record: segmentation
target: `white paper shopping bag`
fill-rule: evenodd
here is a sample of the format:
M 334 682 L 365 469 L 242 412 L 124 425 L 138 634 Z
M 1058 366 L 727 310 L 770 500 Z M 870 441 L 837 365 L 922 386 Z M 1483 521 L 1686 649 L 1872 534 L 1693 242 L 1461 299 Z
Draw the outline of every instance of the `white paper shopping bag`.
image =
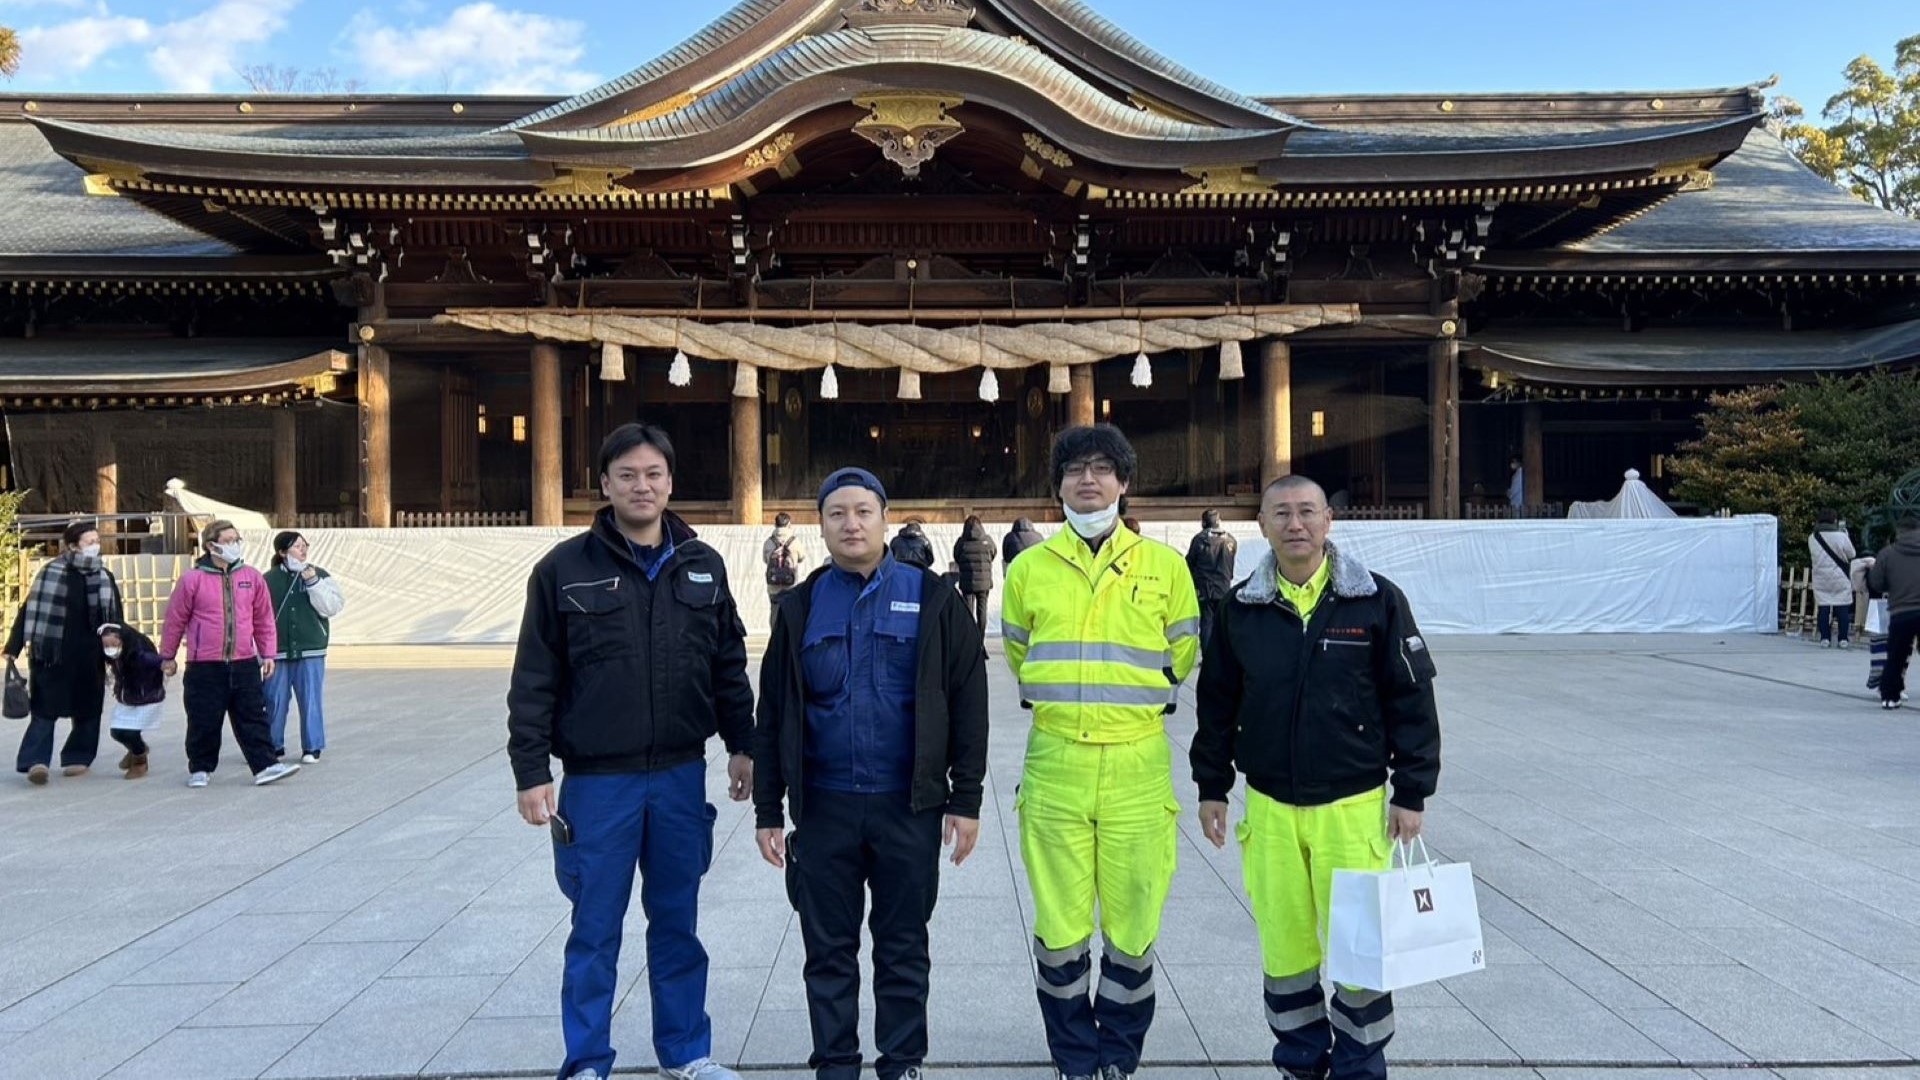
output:
M 1391 991 L 1484 969 L 1484 947 L 1471 868 L 1466 863 L 1434 864 L 1421 840 L 1414 841 L 1423 861 L 1411 864 L 1408 851 L 1398 845 L 1401 867 L 1379 872 L 1336 870 L 1333 879 L 1326 956 L 1326 977 L 1335 983 L 1377 991 Z

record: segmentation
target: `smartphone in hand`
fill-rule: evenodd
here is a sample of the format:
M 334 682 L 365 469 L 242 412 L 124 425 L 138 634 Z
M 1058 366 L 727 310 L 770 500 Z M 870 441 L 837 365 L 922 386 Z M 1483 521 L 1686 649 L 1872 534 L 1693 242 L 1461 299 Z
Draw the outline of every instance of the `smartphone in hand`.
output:
M 550 816 L 549 826 L 552 839 L 555 845 L 563 847 L 573 846 L 574 840 L 573 826 L 555 811 Z

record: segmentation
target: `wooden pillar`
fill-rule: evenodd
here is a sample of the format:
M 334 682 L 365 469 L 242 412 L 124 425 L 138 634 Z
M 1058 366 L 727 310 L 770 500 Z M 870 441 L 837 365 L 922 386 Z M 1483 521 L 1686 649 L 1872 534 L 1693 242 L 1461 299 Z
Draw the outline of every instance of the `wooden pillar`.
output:
M 1292 433 L 1291 354 L 1290 345 L 1282 340 L 1270 340 L 1263 347 L 1259 401 L 1260 423 L 1260 485 L 1263 492 L 1266 484 L 1293 472 Z
M 117 448 L 111 425 L 103 416 L 96 415 L 94 419 L 92 445 L 96 482 L 95 513 L 105 518 L 118 513 L 118 481 Z M 102 520 L 99 529 L 103 539 L 117 530 L 113 522 Z M 110 542 L 103 542 L 103 548 L 111 553 L 115 550 Z
M 1545 504 L 1544 483 L 1544 444 L 1541 403 L 1530 402 L 1523 405 L 1522 413 L 1523 421 L 1522 456 L 1524 499 L 1527 506 L 1540 506 Z
M 532 480 L 531 521 L 534 526 L 557 526 L 563 524 L 564 512 L 562 450 L 562 391 L 559 350 L 555 344 L 539 343 L 531 348 L 532 407 L 529 422 L 532 456 Z
M 367 344 L 360 347 L 358 382 L 361 487 L 360 494 L 360 525 L 372 528 L 391 528 L 392 524 L 391 365 L 388 350 L 380 345 Z
M 734 522 L 757 527 L 763 523 L 762 415 L 760 398 L 733 396 L 731 400 L 731 513 Z
M 1094 369 L 1092 365 L 1083 364 L 1070 367 L 1070 385 L 1068 419 L 1070 426 L 1086 426 L 1096 423 L 1096 401 Z
M 1436 519 L 1456 519 L 1461 515 L 1459 421 L 1459 371 L 1457 339 L 1448 338 L 1435 341 L 1429 345 L 1429 430 L 1430 434 L 1429 517 Z
M 282 406 L 273 410 L 273 516 L 277 527 L 281 529 L 294 529 L 297 512 L 297 436 L 295 413 L 291 407 Z

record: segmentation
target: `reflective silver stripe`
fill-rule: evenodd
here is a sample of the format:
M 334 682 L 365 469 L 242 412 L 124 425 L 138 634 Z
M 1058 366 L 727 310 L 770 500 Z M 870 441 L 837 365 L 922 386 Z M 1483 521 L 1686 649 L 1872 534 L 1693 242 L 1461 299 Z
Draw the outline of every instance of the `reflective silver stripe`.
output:
M 1345 1007 L 1358 1010 L 1367 1007 L 1385 996 L 1385 992 L 1341 986 L 1335 986 L 1335 998 Z
M 1327 1011 L 1323 1004 L 1317 1003 L 1282 1013 L 1267 1009 L 1267 1017 L 1270 1027 L 1279 1032 L 1290 1032 L 1305 1028 L 1326 1019 Z
M 1199 636 L 1201 618 L 1195 617 L 1170 624 L 1165 631 L 1167 640 L 1171 643 L 1176 643 L 1181 639 Z
M 1034 938 L 1033 952 L 1036 959 L 1041 965 L 1057 968 L 1084 958 L 1090 953 L 1089 944 L 1087 940 L 1060 950 L 1053 950 L 1046 948 L 1039 938 Z
M 1139 988 L 1129 988 L 1112 979 L 1104 977 L 1099 982 L 1097 996 L 1115 1004 L 1128 1005 L 1135 1004 L 1152 999 L 1155 995 L 1155 988 L 1151 978 Z
M 1048 982 L 1044 978 L 1036 977 L 1036 986 L 1040 992 L 1061 999 L 1085 999 L 1092 981 L 1090 970 L 1065 986 L 1057 986 Z
M 1005 640 L 1024 645 L 1030 642 L 1030 631 L 1026 628 L 1017 625 L 1007 621 L 1003 620 L 1002 633 Z
M 1021 695 L 1024 700 L 1034 703 L 1090 704 L 1153 706 L 1164 706 L 1170 701 L 1177 688 L 1094 685 L 1077 683 L 1057 684 L 1036 684 L 1022 682 Z
M 1266 993 L 1278 996 L 1282 996 L 1300 993 L 1318 986 L 1320 981 L 1319 971 L 1315 969 L 1292 976 L 1265 976 L 1264 987 Z
M 1359 1044 L 1370 1047 L 1381 1045 L 1395 1033 L 1395 1018 L 1391 1013 L 1382 1019 L 1364 1027 L 1358 1027 L 1337 1008 L 1329 1011 L 1329 1018 L 1336 1032 Z
M 1171 665 L 1172 657 L 1170 651 L 1146 649 L 1121 645 L 1095 642 L 1045 642 L 1031 646 L 1026 658 L 1027 662 L 1095 662 L 1124 664 L 1157 672 Z
M 1107 961 L 1119 967 L 1136 972 L 1150 972 L 1157 960 L 1154 948 L 1150 946 L 1142 956 L 1136 957 L 1124 953 L 1109 944 L 1103 943 L 1103 955 Z

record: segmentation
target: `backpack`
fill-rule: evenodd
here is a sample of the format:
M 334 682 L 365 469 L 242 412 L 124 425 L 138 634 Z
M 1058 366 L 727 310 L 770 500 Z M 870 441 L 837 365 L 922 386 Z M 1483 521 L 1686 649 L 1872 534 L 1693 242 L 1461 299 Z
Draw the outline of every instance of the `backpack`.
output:
M 768 585 L 778 587 L 791 587 L 797 583 L 797 569 L 792 550 L 793 539 L 789 539 L 776 545 L 769 561 L 766 573 L 766 581 Z

